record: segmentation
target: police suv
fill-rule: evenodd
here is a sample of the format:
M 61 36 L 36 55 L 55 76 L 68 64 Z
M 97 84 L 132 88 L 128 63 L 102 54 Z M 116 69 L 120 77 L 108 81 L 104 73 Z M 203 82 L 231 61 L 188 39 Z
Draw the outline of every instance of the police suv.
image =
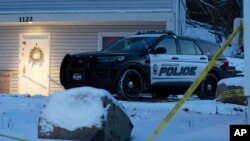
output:
M 142 93 L 149 92 L 156 94 L 156 96 L 167 97 L 169 94 L 184 93 L 201 72 L 218 49 L 218 44 L 198 39 L 188 37 L 178 36 L 168 30 L 163 32 L 150 32 L 140 33 L 120 39 L 101 51 L 95 52 L 89 52 L 71 55 L 67 54 L 62 61 L 60 71 L 60 83 L 67 89 L 82 86 L 90 86 L 107 89 L 111 92 L 119 95 L 120 97 L 132 100 L 137 99 Z M 220 56 L 216 64 L 206 76 L 196 91 L 197 94 L 200 99 L 214 99 L 217 83 L 221 79 L 229 76 L 228 69 L 229 62 L 224 56 Z

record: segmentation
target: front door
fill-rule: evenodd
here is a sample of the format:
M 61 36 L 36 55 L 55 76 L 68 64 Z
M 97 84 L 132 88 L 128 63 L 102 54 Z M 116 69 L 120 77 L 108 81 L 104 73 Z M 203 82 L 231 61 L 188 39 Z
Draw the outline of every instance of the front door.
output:
M 48 95 L 49 89 L 49 75 L 50 53 L 50 34 L 48 33 L 39 33 L 35 34 L 31 33 L 33 34 L 20 34 L 20 39 L 19 60 L 19 93 L 24 94 L 36 95 L 37 94 L 44 95 Z

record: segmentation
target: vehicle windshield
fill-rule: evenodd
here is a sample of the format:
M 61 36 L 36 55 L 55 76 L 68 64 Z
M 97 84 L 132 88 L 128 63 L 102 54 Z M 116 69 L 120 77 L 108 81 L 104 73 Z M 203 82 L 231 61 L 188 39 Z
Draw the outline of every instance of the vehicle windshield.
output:
M 104 52 L 109 51 L 127 52 L 144 52 L 148 50 L 151 46 L 157 39 L 157 37 L 125 37 L 127 38 L 123 38 L 115 42 L 108 47 L 103 50 Z

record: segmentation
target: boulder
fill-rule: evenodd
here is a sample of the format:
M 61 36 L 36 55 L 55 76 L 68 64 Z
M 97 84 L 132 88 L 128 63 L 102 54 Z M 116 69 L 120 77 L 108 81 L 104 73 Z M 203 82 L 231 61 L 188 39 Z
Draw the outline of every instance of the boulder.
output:
M 75 140 L 94 141 L 126 141 L 130 140 L 130 137 L 133 126 L 129 118 L 119 103 L 106 91 L 101 89 L 97 89 L 89 87 L 81 87 L 53 94 L 42 110 L 41 114 L 39 118 L 38 131 L 38 138 L 57 139 Z
M 244 88 L 241 86 L 237 86 L 224 83 L 220 83 L 217 85 L 216 94 L 216 100 L 219 101 L 223 102 L 224 103 L 229 103 L 243 105 L 247 105 L 247 97 L 244 96 Z

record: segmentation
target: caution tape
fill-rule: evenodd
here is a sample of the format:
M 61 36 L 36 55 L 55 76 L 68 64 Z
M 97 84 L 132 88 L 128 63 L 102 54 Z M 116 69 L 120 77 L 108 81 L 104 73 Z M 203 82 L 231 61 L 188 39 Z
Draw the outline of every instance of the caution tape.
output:
M 223 100 L 224 99 L 233 97 L 238 96 L 244 96 L 244 89 L 243 88 L 241 89 L 234 89 L 225 91 L 215 99 L 219 100 Z
M 169 113 L 160 124 L 154 131 L 148 139 L 147 141 L 153 141 L 154 139 L 162 130 L 170 121 L 176 114 L 177 112 L 181 107 L 187 100 L 192 94 L 199 85 L 208 72 L 210 71 L 215 64 L 217 60 L 222 54 L 223 52 L 233 39 L 238 32 L 242 30 L 243 30 L 243 23 L 241 23 L 241 24 L 229 37 L 223 45 L 223 46 L 220 47 L 218 51 L 213 57 L 210 61 L 197 78 L 191 85 L 188 89 L 184 94 L 183 96 L 177 103 Z
M 28 140 L 16 137 L 13 136 L 0 134 L 0 137 L 3 137 L 15 140 L 20 141 L 28 141 Z

